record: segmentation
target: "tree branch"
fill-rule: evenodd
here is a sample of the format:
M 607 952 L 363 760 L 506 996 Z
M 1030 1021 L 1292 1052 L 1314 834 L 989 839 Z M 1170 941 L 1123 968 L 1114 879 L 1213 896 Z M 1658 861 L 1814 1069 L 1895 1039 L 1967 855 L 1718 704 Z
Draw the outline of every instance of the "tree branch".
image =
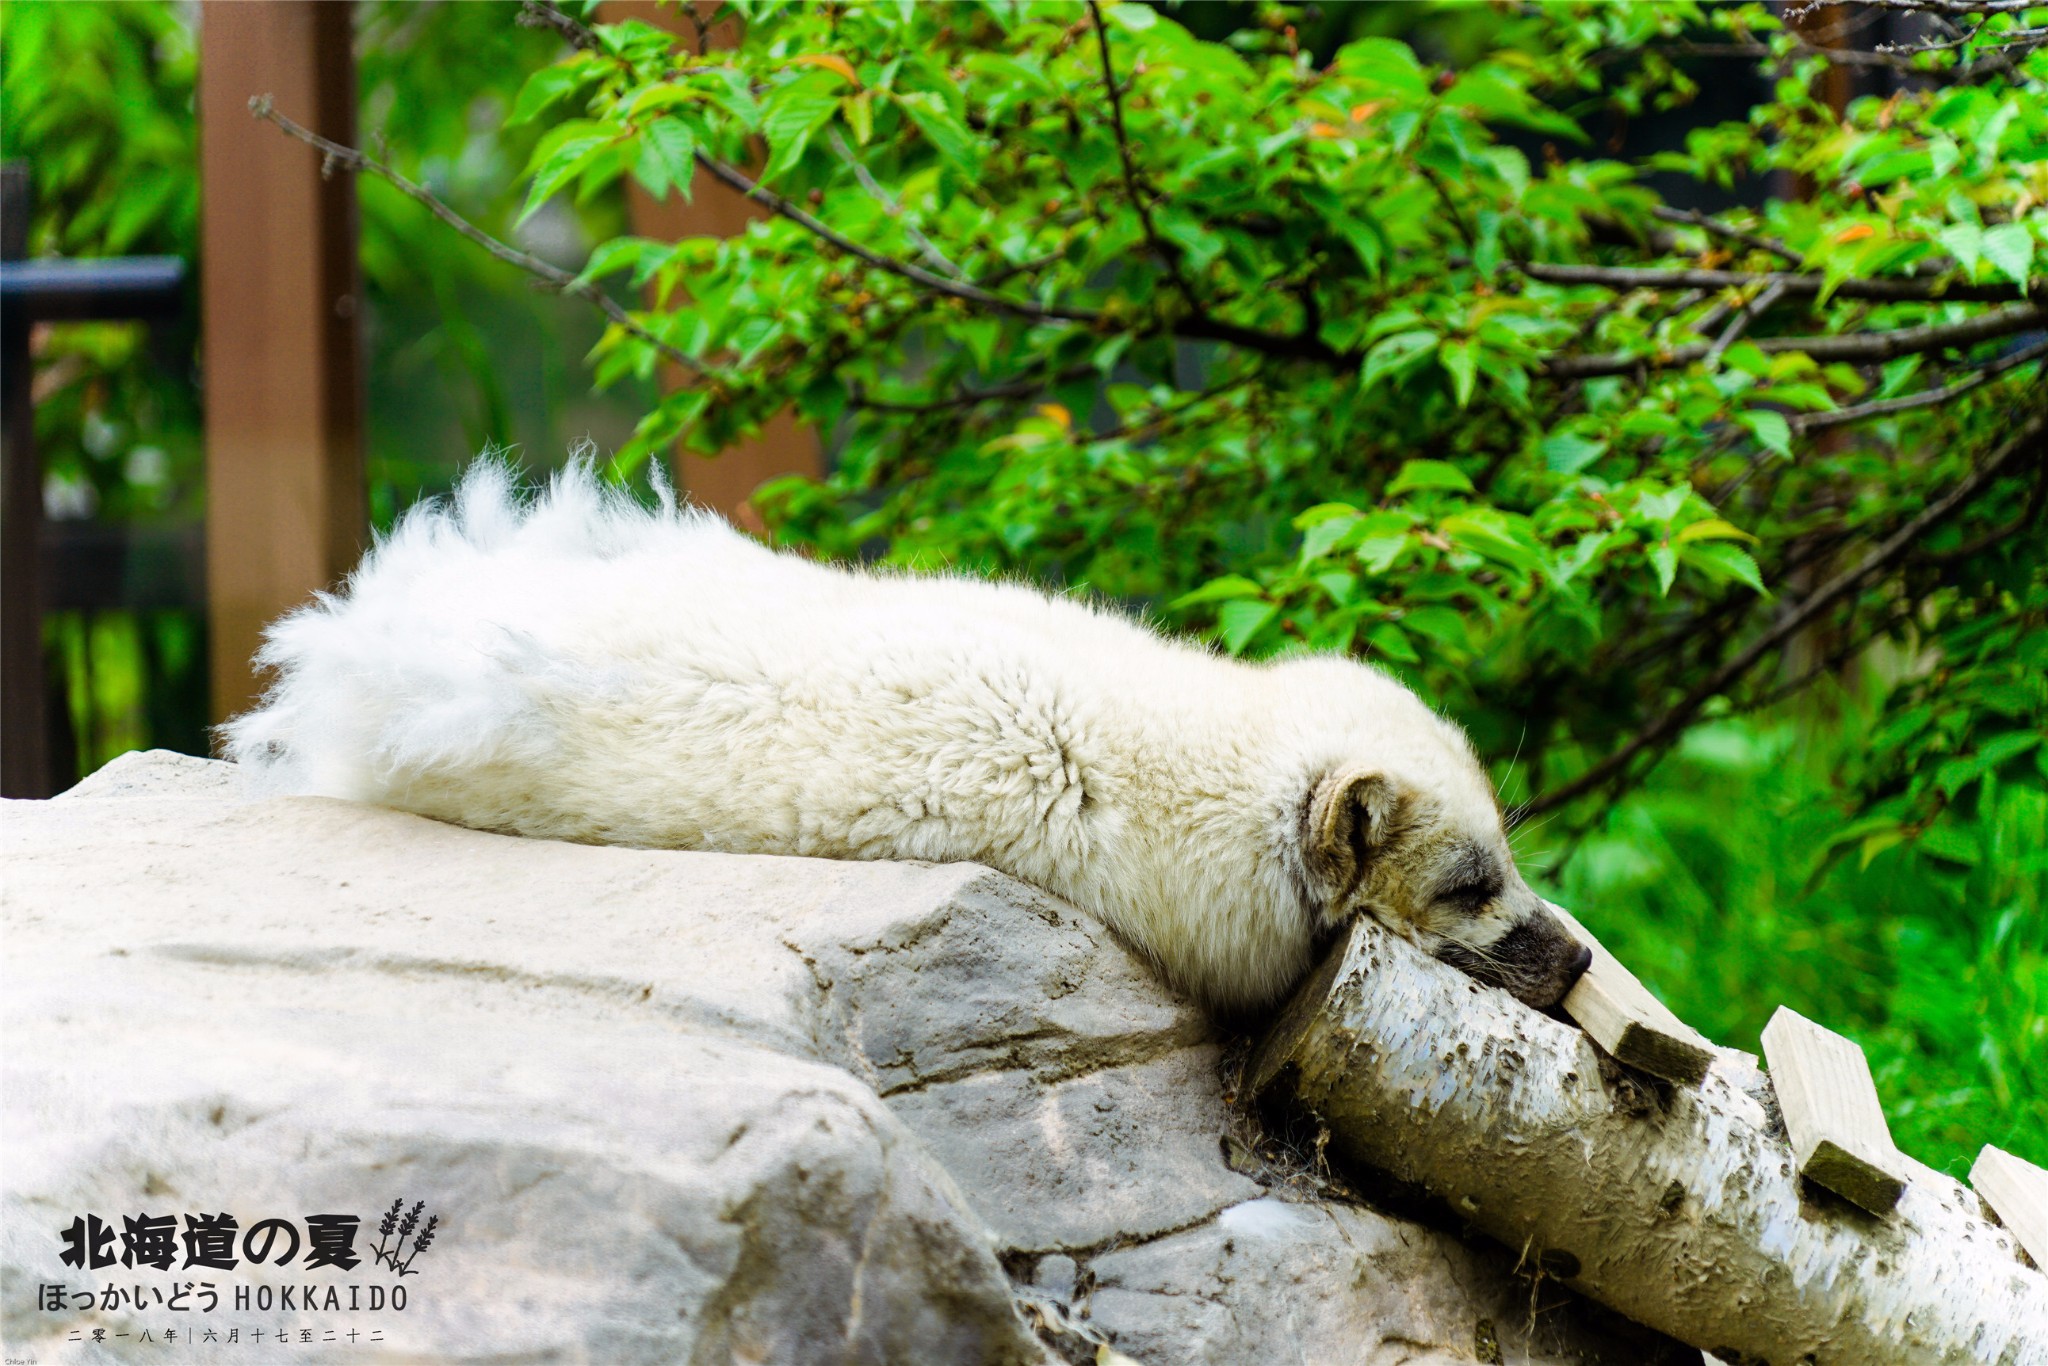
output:
M 1661 221 L 1697 227 L 1711 235 L 1769 253 L 1795 266 L 1802 262 L 1802 256 L 1781 241 L 1736 228 L 1697 210 L 1682 210 L 1662 205 L 1652 207 L 1651 214 Z
M 1945 403 L 2011 370 L 2048 356 L 2048 338 L 2010 353 L 1948 384 L 1887 400 L 1881 400 L 1831 411 L 1800 415 L 1791 419 L 1789 424 L 1797 434 L 1844 425 L 1898 412 Z
M 321 151 L 325 155 L 324 174 L 336 167 L 355 173 L 371 173 L 383 179 L 411 199 L 424 205 L 432 214 L 496 258 L 533 275 L 558 292 L 584 299 L 599 308 L 621 330 L 650 346 L 666 358 L 699 375 L 716 376 L 703 362 L 653 334 L 599 286 L 497 239 L 463 218 L 432 192 L 377 159 L 323 137 L 276 111 L 271 94 L 253 97 L 248 106 L 255 117 L 272 123 L 289 135 Z
M 2039 0 L 1859 0 L 1866 8 L 1915 13 L 1933 13 L 1952 16 L 1986 16 L 2004 13 L 2016 13 L 2039 6 Z M 1793 18 L 1821 7 L 1829 0 L 1815 0 L 1793 11 L 1787 11 L 1787 18 Z
M 1908 54 L 1819 46 L 1802 41 L 1786 57 L 1791 58 L 1819 57 L 1837 65 L 1890 70 L 1913 75 L 1940 75 L 1945 73 L 1923 69 L 1915 65 Z M 1761 42 L 1695 42 L 1682 40 L 1655 44 L 1656 50 L 1681 56 L 1727 57 L 1761 61 L 1777 55 L 1768 44 Z
M 1111 117 L 1112 130 L 1120 158 L 1125 188 L 1148 244 L 1161 258 L 1176 287 L 1191 308 L 1197 308 L 1195 297 L 1181 270 L 1178 250 L 1160 237 L 1139 183 L 1125 123 L 1122 101 L 1112 63 L 1108 35 L 1098 0 L 1088 0 L 1088 8 L 1093 22 Z
M 2023 303 L 1956 322 L 1929 324 L 1880 332 L 1765 338 L 1752 343 L 1765 353 L 1803 352 L 1817 361 L 1875 362 L 1946 347 L 1969 345 L 2048 325 L 2048 307 Z M 1551 379 L 1576 379 L 1679 367 L 1704 358 L 1712 350 L 1712 342 L 1703 342 L 1647 354 L 1625 353 L 1556 357 L 1540 366 L 1539 373 Z
M 1743 333 L 1753 321 L 1767 312 L 1788 292 L 1783 284 L 1774 280 L 1763 288 L 1750 303 L 1741 308 L 1726 328 L 1714 341 L 1704 359 L 1711 369 L 1726 351 Z
M 521 11 L 516 21 L 520 27 L 553 29 L 575 48 L 582 51 L 598 50 L 599 44 L 591 30 L 553 5 L 540 0 L 522 0 Z
M 1941 497 L 1914 516 L 1858 563 L 1780 615 L 1770 628 L 1721 665 L 1630 740 L 1576 778 L 1533 799 L 1529 806 L 1532 815 L 1552 810 L 1620 776 L 1639 755 L 1655 750 L 1679 733 L 1706 702 L 1746 675 L 1755 664 L 1831 605 L 1901 557 L 1924 534 L 1965 503 L 2019 455 L 2031 449 L 2036 459 L 2048 458 L 2048 408 L 2030 418 L 2015 435 Z
M 835 152 L 852 171 L 864 190 L 881 205 L 891 218 L 898 220 L 906 235 L 926 261 L 955 279 L 965 278 L 962 269 L 945 256 L 915 225 L 908 221 L 901 203 L 880 183 L 848 147 L 837 127 L 827 129 L 830 144 Z
M 1644 267 L 1619 267 L 1528 262 L 1516 266 L 1532 279 L 1560 285 L 1587 284 L 1616 289 L 1711 289 L 1777 286 L 1789 294 L 1817 295 L 1825 288 L 1825 276 L 1813 273 L 1762 272 Z M 1838 282 L 1832 293 L 1838 297 L 1894 302 L 1929 301 L 2007 303 L 2029 300 L 2036 293 L 2048 293 L 2032 285 L 1956 283 L 1901 279 L 1851 279 Z
M 984 403 L 1029 398 L 1057 385 L 1094 373 L 1096 368 L 1092 363 L 1082 362 L 1049 375 L 1032 376 L 978 390 L 966 389 L 942 398 L 921 402 L 913 402 L 870 398 L 856 388 L 851 400 L 854 406 L 874 411 L 908 415 L 925 415 L 975 406 Z
M 902 278 L 938 294 L 1006 314 L 1041 321 L 1063 321 L 1091 327 L 1103 325 L 1105 317 L 1098 311 L 1045 305 L 992 292 L 968 281 L 955 281 L 858 244 L 788 200 L 762 186 L 736 168 L 699 150 L 696 162 L 727 186 L 809 231 L 823 241 L 877 269 Z M 1346 363 L 1353 359 L 1313 337 L 1277 335 L 1200 314 L 1157 327 L 1156 331 L 1186 339 L 1225 342 L 1279 358 L 1313 360 L 1325 363 Z
M 999 312 L 1036 320 L 1057 320 L 1092 325 L 1100 321 L 1100 315 L 1090 310 L 1064 309 L 993 293 L 968 281 L 951 279 L 860 245 L 777 193 L 767 189 L 734 167 L 699 149 L 695 154 L 696 162 L 715 178 L 746 197 L 794 223 L 835 248 L 875 268 L 918 285 L 931 292 Z

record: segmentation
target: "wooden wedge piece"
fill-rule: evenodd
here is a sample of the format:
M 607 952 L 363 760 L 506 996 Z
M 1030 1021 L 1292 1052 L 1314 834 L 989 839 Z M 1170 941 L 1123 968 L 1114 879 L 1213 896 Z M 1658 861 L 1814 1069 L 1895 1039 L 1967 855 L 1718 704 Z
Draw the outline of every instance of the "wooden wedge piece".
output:
M 2048 1171 L 1991 1145 L 1985 1145 L 1970 1171 L 1970 1184 L 2039 1266 L 2048 1270 Z
M 1910 1168 L 1893 1143 L 1865 1056 L 1857 1045 L 1781 1005 L 1763 1032 L 1761 1041 L 1799 1173 L 1875 1214 L 1889 1214 L 1906 1186 Z
M 1696 1087 L 1704 1080 L 1714 1055 L 1713 1046 L 1654 996 L 1566 910 L 1553 904 L 1548 907 L 1593 954 L 1592 964 L 1562 1002 L 1564 1010 L 1596 1042 L 1617 1060 L 1687 1087 Z

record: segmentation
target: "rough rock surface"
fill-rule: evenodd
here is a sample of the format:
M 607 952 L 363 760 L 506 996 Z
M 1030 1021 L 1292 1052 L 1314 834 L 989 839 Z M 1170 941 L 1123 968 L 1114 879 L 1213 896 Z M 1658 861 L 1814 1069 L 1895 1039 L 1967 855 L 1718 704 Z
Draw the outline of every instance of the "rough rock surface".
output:
M 1641 1362 L 1668 1348 L 1512 1271 L 1511 1258 L 1361 1206 L 1304 1198 L 1232 1170 L 1217 1037 L 1097 923 L 978 865 L 859 864 L 586 847 L 481 834 L 375 808 L 317 799 L 247 800 L 231 766 L 158 754 L 127 756 L 56 801 L 5 805 L 4 1172 L 0 1172 L 0 1334 L 10 1358 L 132 1362 L 142 1331 L 175 1329 L 178 1356 L 194 1361 L 971 1362 L 1090 1360 L 1104 1343 L 1143 1362 Z M 124 1218 L 223 1211 L 242 1222 L 344 1212 L 364 1217 L 354 1270 L 242 1263 L 233 1270 L 67 1267 L 59 1231 L 94 1213 L 120 1232 Z M 403 1278 L 368 1260 L 380 1214 L 400 1197 L 441 1217 L 436 1237 Z M 327 1286 L 404 1286 L 404 1311 L 326 1309 Z M 318 1309 L 236 1309 L 235 1293 L 311 1285 Z M 173 1311 L 152 1297 L 209 1279 L 221 1298 L 213 1312 Z M 44 1285 L 95 1294 L 94 1307 L 40 1308 Z

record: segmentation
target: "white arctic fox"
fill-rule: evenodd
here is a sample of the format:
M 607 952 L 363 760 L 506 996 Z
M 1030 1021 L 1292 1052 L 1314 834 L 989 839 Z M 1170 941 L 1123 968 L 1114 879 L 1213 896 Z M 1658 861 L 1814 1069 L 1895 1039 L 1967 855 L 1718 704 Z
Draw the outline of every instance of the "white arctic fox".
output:
M 1516 872 L 1492 789 L 1462 733 L 1381 672 L 1333 657 L 1248 665 L 1163 639 L 1118 615 L 1020 586 L 831 568 L 762 547 L 703 511 L 642 508 L 577 464 L 530 502 L 498 463 L 473 466 L 451 503 L 418 507 L 365 558 L 346 586 L 274 624 L 258 660 L 278 675 L 260 707 L 225 726 L 226 751 L 275 789 L 377 802 L 480 829 L 598 843 L 840 858 L 980 861 L 1036 884 L 1098 915 L 1203 1003 L 1230 1012 L 1269 1006 L 1305 971 L 1317 939 L 1362 909 L 1422 946 L 1539 1006 L 1557 1001 L 1587 958 Z

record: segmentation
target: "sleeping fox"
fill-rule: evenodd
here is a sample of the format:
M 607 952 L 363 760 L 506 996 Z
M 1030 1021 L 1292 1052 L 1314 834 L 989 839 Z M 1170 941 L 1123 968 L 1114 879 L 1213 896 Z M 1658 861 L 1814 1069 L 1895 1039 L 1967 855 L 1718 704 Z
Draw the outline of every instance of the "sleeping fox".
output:
M 1517 873 L 1493 790 L 1463 733 L 1386 674 L 1336 657 L 1247 664 L 1164 638 L 1116 613 L 1014 584 L 832 568 L 763 547 L 701 510 L 642 506 L 579 463 L 529 498 L 501 464 L 479 462 L 449 502 L 416 507 L 364 560 L 345 586 L 273 624 L 257 660 L 277 673 L 262 704 L 224 727 L 225 750 L 269 789 L 374 802 L 479 829 L 595 843 L 813 857 L 980 862 L 1040 886 L 1101 918 L 1195 999 L 1222 1013 L 1247 1014 L 1272 1006 L 1306 970 L 1319 940 L 1362 911 L 1439 957 L 1540 1007 L 1558 1002 L 1589 958 Z

